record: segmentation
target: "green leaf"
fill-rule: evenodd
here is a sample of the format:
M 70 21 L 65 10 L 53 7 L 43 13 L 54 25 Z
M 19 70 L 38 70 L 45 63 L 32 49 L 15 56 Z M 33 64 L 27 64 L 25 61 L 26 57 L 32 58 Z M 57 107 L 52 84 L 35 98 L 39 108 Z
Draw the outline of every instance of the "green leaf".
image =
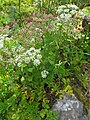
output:
M 28 81 L 32 81 L 32 76 L 29 76 L 28 79 Z
M 31 73 L 33 72 L 33 68 L 28 68 L 28 72 L 32 72 Z
M 45 115 L 46 114 L 43 108 L 40 112 L 40 115 L 43 119 Z

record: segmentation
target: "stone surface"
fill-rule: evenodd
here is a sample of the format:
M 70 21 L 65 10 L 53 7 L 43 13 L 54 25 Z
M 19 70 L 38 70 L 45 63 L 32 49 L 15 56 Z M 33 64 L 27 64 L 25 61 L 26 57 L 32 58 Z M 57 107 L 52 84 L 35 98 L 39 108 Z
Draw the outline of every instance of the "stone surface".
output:
M 52 108 L 54 111 L 59 111 L 59 115 L 58 120 L 90 120 L 90 111 L 89 109 L 89 114 L 88 115 L 84 115 L 83 110 L 83 105 L 75 96 L 75 95 L 70 96 L 68 95 L 64 95 L 64 98 L 61 100 L 57 100 L 57 103 L 54 104 Z
M 85 29 L 83 30 L 90 31 L 90 16 L 85 16 L 82 22 L 82 27 Z

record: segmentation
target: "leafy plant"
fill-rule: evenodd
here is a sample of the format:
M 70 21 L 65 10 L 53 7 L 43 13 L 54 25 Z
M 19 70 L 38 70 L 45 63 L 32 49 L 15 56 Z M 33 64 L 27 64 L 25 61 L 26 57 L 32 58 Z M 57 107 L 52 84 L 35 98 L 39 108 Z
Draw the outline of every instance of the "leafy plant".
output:
M 81 17 L 78 19 L 72 16 L 68 19 L 59 16 L 57 20 L 56 16 L 52 21 L 51 15 L 46 15 L 44 12 L 44 16 L 38 14 L 39 17 L 35 19 L 29 18 L 30 22 L 29 25 L 27 20 L 22 20 L 21 26 L 18 25 L 18 23 L 13 23 L 11 31 L 11 36 L 9 39 L 8 35 L 0 35 L 0 95 L 1 93 L 0 100 L 0 119 L 3 120 L 19 120 L 19 119 L 23 120 L 27 119 L 28 120 L 57 120 L 57 112 L 52 111 L 52 106 L 57 98 L 63 97 L 64 92 L 72 95 L 74 88 L 79 88 L 83 91 L 83 95 L 88 90 L 87 83 L 87 77 L 90 67 L 89 62 L 90 62 L 89 58 L 90 54 L 89 49 L 90 51 L 89 32 L 87 31 L 77 29 L 78 22 L 81 22 Z M 36 1 L 41 4 L 38 6 L 41 10 L 43 6 L 51 9 L 54 4 L 52 0 L 48 1 L 44 1 L 42 5 L 40 1 Z M 17 8 L 13 6 L 10 7 L 11 18 L 15 18 L 17 22 L 18 17 L 17 12 Z M 26 2 L 19 1 L 20 9 L 20 13 L 23 12 L 22 3 Z M 9 3 L 18 4 L 17 2 L 12 1 Z M 29 0 L 31 5 L 35 2 Z M 64 8 L 60 14 L 63 14 Z M 27 34 L 33 32 L 33 35 Z M 75 5 L 68 5 L 71 6 L 77 7 Z M 61 7 L 57 10 L 60 12 Z M 70 9 L 68 13 L 72 10 Z M 49 28 L 50 24 L 52 26 Z M 45 30 L 42 29 L 45 28 Z

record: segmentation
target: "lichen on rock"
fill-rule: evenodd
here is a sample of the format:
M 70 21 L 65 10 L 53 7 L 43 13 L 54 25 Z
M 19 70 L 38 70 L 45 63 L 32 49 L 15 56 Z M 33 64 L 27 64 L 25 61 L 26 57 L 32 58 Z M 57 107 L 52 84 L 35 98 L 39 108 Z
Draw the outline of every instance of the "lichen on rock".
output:
M 58 120 L 88 120 L 88 119 L 90 116 L 90 114 L 86 115 L 84 115 L 83 108 L 83 103 L 82 103 L 78 100 L 74 94 L 72 96 L 65 94 L 62 100 L 57 100 L 57 103 L 54 104 L 52 108 L 54 112 L 55 111 L 59 111 L 59 115 Z

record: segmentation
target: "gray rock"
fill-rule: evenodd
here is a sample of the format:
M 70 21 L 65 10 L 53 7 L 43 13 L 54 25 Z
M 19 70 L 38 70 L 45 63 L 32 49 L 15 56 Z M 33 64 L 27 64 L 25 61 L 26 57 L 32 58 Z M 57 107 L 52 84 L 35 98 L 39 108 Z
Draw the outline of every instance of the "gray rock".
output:
M 52 108 L 54 112 L 55 111 L 59 111 L 59 116 L 58 120 L 90 120 L 90 113 L 86 116 L 85 114 L 84 116 L 83 109 L 83 104 L 74 96 L 76 95 L 69 96 L 71 95 L 67 95 L 65 94 L 63 99 L 61 100 L 57 100 L 57 103 L 54 104 Z
M 82 27 L 83 27 L 85 31 L 90 31 L 90 16 L 85 16 L 82 22 Z

